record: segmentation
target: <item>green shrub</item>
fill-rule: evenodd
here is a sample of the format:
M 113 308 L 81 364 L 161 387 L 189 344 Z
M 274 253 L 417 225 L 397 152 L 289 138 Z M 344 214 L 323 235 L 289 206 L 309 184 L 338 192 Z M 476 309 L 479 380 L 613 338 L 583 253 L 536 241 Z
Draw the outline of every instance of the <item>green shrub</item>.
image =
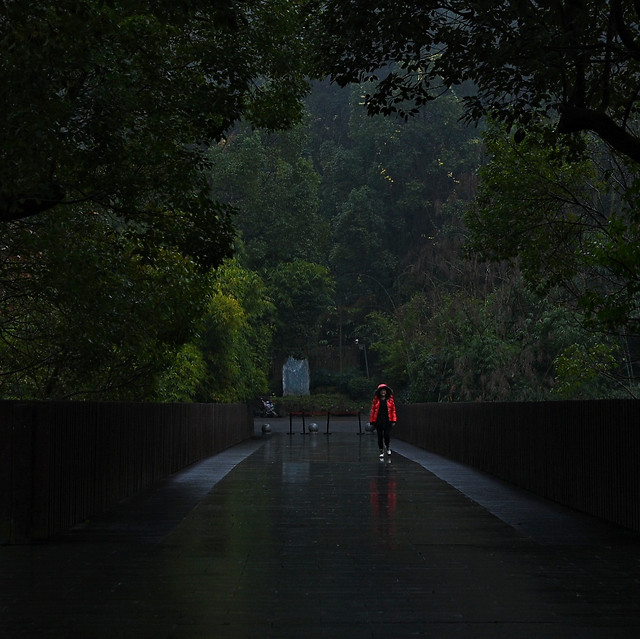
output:
M 357 402 L 367 401 L 372 397 L 376 386 L 356 369 L 353 369 L 340 373 L 320 369 L 312 374 L 311 385 L 312 392 L 319 394 L 326 392 L 335 392 Z
M 287 396 L 275 399 L 276 409 L 281 416 L 285 416 L 292 412 L 305 411 L 305 412 L 324 413 L 328 411 L 339 414 L 341 413 L 366 412 L 368 409 L 368 404 L 364 402 L 358 402 L 341 393 L 329 393 L 327 394 L 315 394 L 303 396 Z

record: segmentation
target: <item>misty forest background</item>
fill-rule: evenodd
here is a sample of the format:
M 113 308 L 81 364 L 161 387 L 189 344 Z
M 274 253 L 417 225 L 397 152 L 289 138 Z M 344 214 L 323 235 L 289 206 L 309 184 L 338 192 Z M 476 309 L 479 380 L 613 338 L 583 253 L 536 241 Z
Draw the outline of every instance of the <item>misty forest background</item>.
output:
M 505 124 L 485 116 L 475 123 L 464 122 L 463 86 L 447 88 L 437 100 L 419 106 L 414 115 L 369 115 L 363 102 L 372 89 L 366 81 L 345 85 L 316 79 L 297 117 L 281 129 L 245 118 L 219 125 L 224 129 L 200 170 L 219 207 L 206 224 L 194 223 L 195 209 L 180 203 L 156 225 L 122 214 L 116 197 L 107 204 L 92 197 L 2 222 L 0 257 L 0 397 L 4 399 L 127 400 L 173 402 L 243 402 L 282 392 L 282 365 L 289 356 L 309 359 L 312 395 L 334 394 L 330 402 L 357 405 L 368 400 L 379 381 L 391 384 L 401 402 L 498 401 L 634 397 L 638 395 L 635 297 L 608 313 L 601 301 L 624 289 L 613 250 L 612 219 L 626 234 L 633 205 L 626 200 L 634 172 L 594 135 L 583 134 L 581 154 L 565 152 L 560 141 L 548 146 L 534 129 L 521 139 Z M 221 238 L 215 263 L 199 258 L 197 246 L 207 234 Z

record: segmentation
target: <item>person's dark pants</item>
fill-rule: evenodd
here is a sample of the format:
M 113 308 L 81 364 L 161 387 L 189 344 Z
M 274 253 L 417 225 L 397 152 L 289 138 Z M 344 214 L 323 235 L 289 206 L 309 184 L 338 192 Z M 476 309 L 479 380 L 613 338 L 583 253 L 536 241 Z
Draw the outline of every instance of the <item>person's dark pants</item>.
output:
M 376 427 L 378 439 L 378 444 L 380 449 L 383 450 L 383 444 L 388 447 L 390 443 L 391 425 L 390 421 L 385 423 L 376 423 Z

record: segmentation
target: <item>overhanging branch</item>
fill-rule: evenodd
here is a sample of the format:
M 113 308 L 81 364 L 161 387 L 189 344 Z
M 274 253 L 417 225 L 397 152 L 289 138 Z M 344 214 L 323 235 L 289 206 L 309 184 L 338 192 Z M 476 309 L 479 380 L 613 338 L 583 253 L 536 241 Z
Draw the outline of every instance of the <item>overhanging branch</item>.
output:
M 0 196 L 0 221 L 14 221 L 30 217 L 44 212 L 62 203 L 65 195 L 62 188 L 56 184 L 51 184 L 48 189 L 48 192 L 37 196 L 31 195 L 10 195 Z
M 561 108 L 561 117 L 556 130 L 560 133 L 567 134 L 582 131 L 591 131 L 595 133 L 611 146 L 616 151 L 640 164 L 640 139 L 633 135 L 617 124 L 609 117 L 603 113 L 580 107 L 566 105 Z

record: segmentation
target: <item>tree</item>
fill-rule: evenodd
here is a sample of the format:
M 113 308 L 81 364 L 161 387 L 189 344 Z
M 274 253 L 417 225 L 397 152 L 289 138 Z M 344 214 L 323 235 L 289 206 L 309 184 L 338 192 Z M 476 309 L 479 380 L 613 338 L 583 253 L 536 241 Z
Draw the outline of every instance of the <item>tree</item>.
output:
M 474 289 L 472 281 L 462 281 L 453 293 L 441 283 L 428 292 L 418 293 L 388 316 L 376 313 L 369 316 L 366 323 L 371 351 L 376 354 L 387 379 L 394 381 L 404 401 L 529 401 L 562 397 L 570 399 L 627 396 L 637 390 L 630 386 L 625 389 L 619 382 L 621 343 L 614 337 L 585 330 L 575 313 L 559 304 L 556 296 L 539 297 L 519 278 L 517 269 L 504 263 L 490 267 L 496 273 L 485 293 Z
M 386 238 L 393 238 L 395 230 L 384 214 L 384 209 L 371 188 L 365 186 L 351 190 L 348 198 L 340 208 L 333 224 L 334 232 L 334 241 L 331 253 L 331 262 L 338 284 L 338 296 L 353 305 L 364 293 L 376 294 L 387 285 L 391 285 L 397 260 L 389 246 L 393 243 Z M 363 282 L 361 275 L 364 273 L 367 281 Z
M 321 212 L 330 221 L 333 235 L 330 265 L 336 281 L 338 309 L 332 327 L 328 324 L 327 337 L 332 344 L 349 344 L 364 337 L 365 318 L 373 309 L 391 312 L 411 297 L 415 291 L 432 286 L 434 279 L 453 280 L 448 264 L 453 262 L 460 269 L 459 250 L 463 223 L 446 213 L 456 201 L 459 207 L 473 195 L 474 173 L 479 162 L 481 145 L 478 131 L 460 122 L 461 105 L 454 90 L 407 121 L 396 117 L 368 116 L 361 103 L 369 84 L 357 85 L 342 90 L 342 101 L 338 101 L 335 86 L 317 82 L 308 100 L 314 107 L 312 111 L 314 162 L 321 179 L 319 194 Z
M 0 20 L 0 39 L 3 49 L 0 76 L 0 220 L 14 220 L 83 202 L 91 212 L 111 211 L 151 227 L 147 240 L 161 240 L 174 211 L 184 226 L 183 243 L 206 268 L 219 262 L 228 252 L 232 236 L 229 211 L 212 200 L 204 169 L 209 163 L 207 151 L 240 116 L 270 128 L 285 126 L 301 115 L 300 100 L 308 88 L 299 61 L 304 59 L 298 34 L 300 4 L 295 0 L 250 0 L 246 2 L 189 0 L 181 2 L 128 2 L 4 0 Z
M 274 310 L 261 277 L 230 260 L 204 274 L 191 260 L 174 251 L 160 249 L 142 258 L 138 252 L 134 229 L 123 227 L 119 218 L 48 211 L 41 215 L 4 225 L 0 277 L 0 399 L 46 399 L 168 401 L 245 401 L 266 390 L 266 377 L 274 327 Z
M 423 282 L 423 295 L 428 313 L 419 320 L 403 302 L 393 318 L 400 338 L 375 344 L 386 364 L 406 362 L 406 384 L 419 393 L 419 371 L 428 370 L 448 381 L 450 368 L 458 382 L 455 397 L 504 397 L 515 390 L 501 371 L 517 370 L 517 353 L 530 362 L 534 350 L 525 348 L 505 330 L 490 300 L 499 296 L 504 285 L 493 278 L 494 264 L 475 269 L 478 256 L 495 260 L 510 258 L 520 265 L 526 285 L 555 299 L 550 312 L 572 317 L 576 326 L 545 346 L 533 357 L 560 375 L 554 381 L 532 368 L 520 367 L 527 386 L 518 397 L 548 391 L 554 384 L 569 395 L 596 396 L 612 391 L 622 370 L 632 380 L 640 295 L 638 224 L 640 141 L 637 131 L 640 78 L 640 16 L 637 4 L 617 0 L 565 2 L 434 0 L 403 0 L 399 2 L 318 0 L 309 20 L 317 37 L 316 71 L 343 86 L 355 82 L 370 84 L 363 100 L 370 115 L 396 113 L 408 121 L 429 113 L 453 90 L 463 97 L 464 121 L 484 124 L 485 116 L 505 127 L 504 146 L 496 162 L 496 140 L 490 141 L 491 164 L 480 173 L 481 197 L 467 221 L 471 229 L 470 268 L 457 259 L 455 234 L 465 232 L 460 219 L 448 226 L 434 215 L 432 231 L 423 226 L 427 239 L 402 261 L 404 281 Z M 465 308 L 452 322 L 440 317 L 443 324 L 457 327 L 442 343 L 457 346 L 434 353 L 427 340 L 410 330 L 436 316 L 437 301 L 443 309 Z M 404 219 L 425 210 L 427 188 L 416 178 L 393 203 L 405 207 Z M 434 213 L 448 211 L 463 204 L 453 201 L 460 188 L 447 200 L 432 200 Z M 589 362 L 593 369 L 574 385 L 571 375 Z M 390 178 L 404 173 L 395 167 L 388 160 L 384 165 Z M 406 349 L 406 336 L 415 335 L 416 349 Z M 411 144 L 404 144 L 405 160 L 411 160 Z M 430 397 L 450 396 L 442 388 Z M 464 317 L 474 329 L 465 333 Z M 405 312 L 414 320 L 405 326 Z M 469 372 L 480 371 L 477 380 Z
M 230 131 L 224 141 L 211 150 L 212 168 L 210 178 L 211 188 L 220 201 L 233 206 L 237 213 L 234 220 L 239 233 L 239 257 L 246 267 L 265 274 L 282 262 L 297 259 L 320 263 L 326 262 L 328 225 L 318 214 L 318 198 L 317 193 L 319 178 L 307 153 L 308 133 L 303 123 L 286 131 L 275 133 L 242 126 Z
M 134 229 L 124 227 L 120 218 L 64 210 L 56 212 L 50 211 L 1 226 L 3 242 L 0 252 L 0 397 L 15 399 L 163 399 L 158 382 L 174 365 L 177 355 L 195 336 L 195 322 L 202 315 L 207 282 L 193 262 L 175 251 L 161 249 L 141 257 Z
M 319 75 L 327 74 L 342 85 L 371 78 L 379 81 L 365 100 L 372 114 L 398 111 L 406 117 L 453 86 L 464 86 L 467 119 L 477 121 L 487 113 L 504 123 L 523 126 L 547 117 L 557 121 L 556 133 L 567 134 L 591 130 L 620 153 L 640 163 L 640 139 L 634 127 L 638 118 L 640 79 L 640 11 L 636 3 L 613 0 L 544 1 L 508 0 L 498 3 L 492 0 L 402 0 L 393 3 L 367 0 L 318 0 L 310 18 L 313 32 L 318 33 L 316 67 Z
M 485 140 L 490 161 L 480 171 L 480 185 L 477 204 L 468 211 L 466 218 L 470 233 L 467 248 L 491 260 L 518 259 L 525 278 L 530 285 L 544 295 L 555 287 L 562 289 L 566 303 L 585 317 L 594 330 L 640 333 L 637 311 L 640 296 L 640 238 L 638 234 L 638 178 L 594 141 L 587 143 L 592 156 L 581 160 L 574 159 L 567 148 L 559 143 L 552 147 L 544 146 L 534 134 L 518 145 L 498 126 L 490 128 Z
M 272 272 L 269 278 L 270 291 L 277 309 L 276 349 L 279 354 L 307 357 L 311 349 L 318 344 L 319 331 L 326 314 L 334 304 L 334 282 L 327 268 L 320 265 L 302 260 L 295 260 L 291 262 L 283 262 Z
M 206 371 L 195 399 L 199 401 L 212 401 L 229 402 L 248 401 L 267 390 L 267 370 L 274 329 L 274 306 L 268 298 L 266 286 L 259 275 L 240 266 L 236 259 L 228 260 L 211 275 L 212 285 L 208 295 L 208 306 L 199 325 L 199 337 L 196 341 L 206 366 Z

